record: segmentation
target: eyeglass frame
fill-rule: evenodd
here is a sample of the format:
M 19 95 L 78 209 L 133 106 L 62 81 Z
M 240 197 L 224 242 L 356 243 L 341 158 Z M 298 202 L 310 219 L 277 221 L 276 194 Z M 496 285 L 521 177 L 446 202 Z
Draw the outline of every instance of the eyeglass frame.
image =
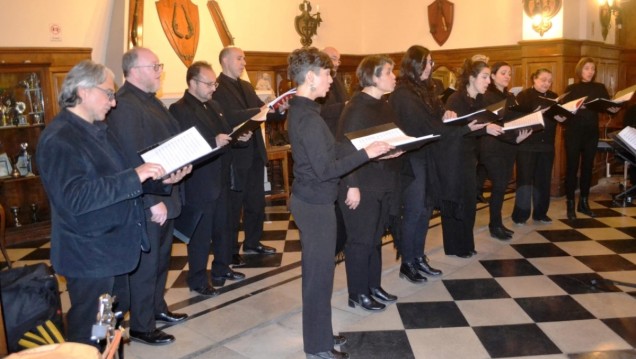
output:
M 116 99 L 116 92 L 109 89 L 105 89 L 98 86 L 96 86 L 92 87 L 99 90 L 107 96 L 109 101 L 115 101 Z
M 220 83 L 215 81 L 213 82 L 206 82 L 193 77 L 192 79 L 196 81 L 197 82 L 204 84 L 211 88 L 213 88 L 215 89 L 219 87 Z
M 164 67 L 164 64 L 162 63 L 155 63 L 157 64 L 149 65 L 141 65 L 133 66 L 133 68 L 151 68 L 154 70 L 152 71 L 158 72 L 162 71 Z

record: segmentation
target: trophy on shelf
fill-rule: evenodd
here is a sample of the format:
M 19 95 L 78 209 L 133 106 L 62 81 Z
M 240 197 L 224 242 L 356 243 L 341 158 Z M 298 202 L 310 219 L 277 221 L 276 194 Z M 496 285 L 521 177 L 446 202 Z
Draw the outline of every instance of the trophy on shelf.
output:
M 30 204 L 31 211 L 31 215 L 32 223 L 35 223 L 39 221 L 38 212 L 38 208 L 39 210 L 38 204 L 34 202 Z
M 27 78 L 19 83 L 19 86 L 25 88 L 25 94 L 27 99 L 29 103 L 30 109 L 29 115 L 31 115 L 33 120 L 33 125 L 38 125 L 43 124 L 44 110 L 44 106 L 42 92 L 39 79 L 36 73 L 31 73 Z
M 15 227 L 21 227 L 22 225 L 19 220 L 20 207 L 14 206 L 10 207 L 10 208 L 14 218 L 14 223 Z
M 27 117 L 23 114 L 26 109 L 26 104 L 23 102 L 16 102 L 15 105 L 15 109 L 17 113 L 15 120 L 14 118 L 14 123 L 18 126 L 28 126 L 29 124 L 27 120 Z
M 32 158 L 28 151 L 28 142 L 20 143 L 21 151 L 17 158 L 16 165 L 17 169 L 18 169 L 21 176 L 33 176 L 32 167 Z

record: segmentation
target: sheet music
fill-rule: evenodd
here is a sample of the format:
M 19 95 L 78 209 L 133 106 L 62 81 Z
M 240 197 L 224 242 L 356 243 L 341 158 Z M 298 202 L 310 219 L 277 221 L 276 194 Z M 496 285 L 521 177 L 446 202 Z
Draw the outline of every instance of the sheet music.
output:
M 273 100 L 268 103 L 268 107 L 273 108 L 275 104 L 276 104 L 280 101 L 286 97 L 287 97 L 296 93 L 296 88 L 293 88 L 282 94 Z
M 633 85 L 620 91 L 616 93 L 615 97 L 611 100 L 618 103 L 621 102 L 629 101 L 632 97 L 636 91 L 636 85 Z
M 636 152 L 636 128 L 635 128 L 628 126 L 622 130 L 618 133 L 618 137 L 626 144 L 631 147 L 632 151 Z
M 585 96 L 578 99 L 576 99 L 561 105 L 560 106 L 569 111 L 573 113 L 576 113 L 583 103 L 587 96 Z
M 177 135 L 158 146 L 140 155 L 145 163 L 157 163 L 163 166 L 167 175 L 218 149 L 213 149 L 194 126 Z
M 407 144 L 411 142 L 415 142 L 424 139 L 437 137 L 439 135 L 429 135 L 416 138 L 407 135 L 402 131 L 398 128 L 393 128 L 393 129 L 377 133 L 362 137 L 359 137 L 351 140 L 352 144 L 359 150 L 364 148 L 376 141 L 381 141 L 386 142 L 393 146 L 397 146 Z
M 536 125 L 544 126 L 543 114 L 539 111 L 537 111 L 525 116 L 515 120 L 504 123 L 503 130 L 507 131 L 520 128 L 529 127 Z

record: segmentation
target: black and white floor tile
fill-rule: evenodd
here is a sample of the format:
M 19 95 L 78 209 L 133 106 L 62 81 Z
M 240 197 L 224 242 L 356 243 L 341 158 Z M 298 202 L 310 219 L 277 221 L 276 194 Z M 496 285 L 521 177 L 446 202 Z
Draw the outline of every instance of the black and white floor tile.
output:
M 469 260 L 443 255 L 439 218 L 432 221 L 426 248 L 432 264 L 445 272 L 441 278 L 430 278 L 424 285 L 415 285 L 398 278 L 399 267 L 392 244 L 387 241 L 383 247 L 383 287 L 401 298 L 381 313 L 370 313 L 347 307 L 346 278 L 343 265 L 337 265 L 332 307 L 334 332 L 346 335 L 349 341 L 340 348 L 355 358 L 607 358 L 636 358 L 636 207 L 615 207 L 608 193 L 595 193 L 591 204 L 598 215 L 595 219 L 582 215 L 576 220 L 566 220 L 564 199 L 553 199 L 549 214 L 555 221 L 548 225 L 530 222 L 524 226 L 513 226 L 508 217 L 505 224 L 515 231 L 513 239 L 507 243 L 490 238 L 487 228 L 488 210 L 486 205 L 479 206 L 475 235 L 478 254 Z M 184 324 L 161 327 L 178 338 L 169 346 L 154 347 L 133 343 L 126 346 L 126 358 L 304 358 L 302 346 L 300 286 L 301 280 L 299 234 L 286 206 L 269 206 L 263 242 L 279 250 L 274 256 L 246 255 L 247 265 L 239 270 L 247 274 L 246 280 L 226 284 L 219 297 L 207 299 L 189 291 L 185 282 L 188 269 L 185 244 L 175 241 L 166 294 L 171 310 L 189 313 L 190 317 Z M 20 265 L 46 261 L 49 253 L 49 242 L 9 248 L 9 255 Z M 510 213 L 514 198 L 505 201 L 504 213 Z

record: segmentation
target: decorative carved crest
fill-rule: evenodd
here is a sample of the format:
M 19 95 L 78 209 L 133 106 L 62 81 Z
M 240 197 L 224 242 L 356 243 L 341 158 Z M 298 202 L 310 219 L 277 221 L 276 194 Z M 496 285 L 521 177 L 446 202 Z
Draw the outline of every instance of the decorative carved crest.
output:
M 189 0 L 158 0 L 156 4 L 157 9 L 162 27 L 174 51 L 185 65 L 189 67 L 192 63 L 197 50 L 199 35 L 199 16 L 198 7 Z
M 451 33 L 454 19 L 454 4 L 447 0 L 436 0 L 428 6 L 428 11 L 429 29 L 435 41 L 441 46 L 447 41 Z

